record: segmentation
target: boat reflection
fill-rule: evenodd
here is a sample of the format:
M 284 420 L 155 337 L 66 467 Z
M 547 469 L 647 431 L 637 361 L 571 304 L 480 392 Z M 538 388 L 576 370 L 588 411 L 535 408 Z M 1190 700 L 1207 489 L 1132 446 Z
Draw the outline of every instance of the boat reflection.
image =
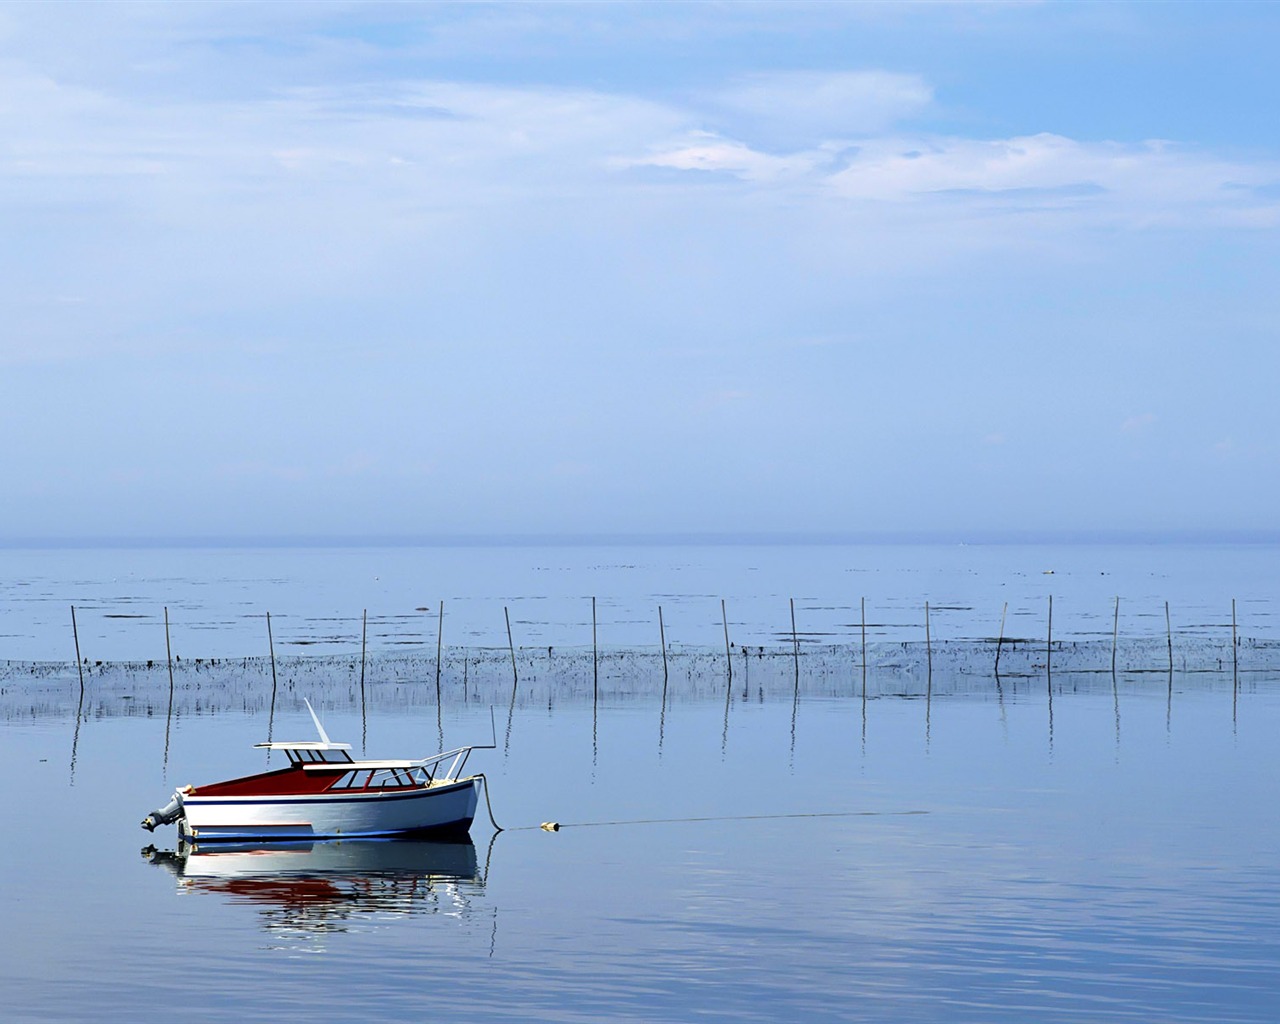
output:
M 449 841 L 401 840 L 341 840 L 262 845 L 216 843 L 208 845 L 179 842 L 177 850 L 142 849 L 150 863 L 173 872 L 182 893 L 200 892 L 220 895 L 230 904 L 247 904 L 259 908 L 264 929 L 279 935 L 318 935 L 352 930 L 362 923 L 383 923 L 389 918 L 436 914 L 461 918 L 469 915 L 486 884 L 471 840 Z

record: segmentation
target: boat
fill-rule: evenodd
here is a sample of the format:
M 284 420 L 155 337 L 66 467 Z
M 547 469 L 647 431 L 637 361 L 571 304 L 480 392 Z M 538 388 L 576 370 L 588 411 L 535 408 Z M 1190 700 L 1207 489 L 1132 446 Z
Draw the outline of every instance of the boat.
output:
M 254 747 L 286 754 L 287 767 L 206 785 L 179 787 L 168 804 L 148 814 L 140 823 L 147 831 L 176 822 L 181 839 L 195 844 L 354 838 L 443 837 L 468 835 L 476 811 L 483 774 L 461 775 L 473 749 L 492 749 L 496 744 L 464 746 L 417 760 L 354 760 L 349 744 L 331 741 L 309 701 L 304 700 L 319 735 L 319 740 L 264 742 Z

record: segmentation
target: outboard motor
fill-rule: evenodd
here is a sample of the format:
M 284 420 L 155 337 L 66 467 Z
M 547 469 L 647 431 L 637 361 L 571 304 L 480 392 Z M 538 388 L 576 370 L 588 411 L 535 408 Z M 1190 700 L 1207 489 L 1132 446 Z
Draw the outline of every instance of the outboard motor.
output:
M 182 815 L 182 790 L 177 790 L 168 804 L 161 808 L 151 812 L 141 821 L 141 826 L 148 831 L 153 831 L 159 825 L 170 824 Z

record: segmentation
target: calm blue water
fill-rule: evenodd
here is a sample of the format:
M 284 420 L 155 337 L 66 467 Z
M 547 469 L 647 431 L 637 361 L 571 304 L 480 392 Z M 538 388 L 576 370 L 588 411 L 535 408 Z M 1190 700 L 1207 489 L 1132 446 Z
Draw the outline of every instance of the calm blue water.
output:
M 798 685 L 761 669 L 680 681 L 665 696 L 649 662 L 629 695 L 516 693 L 497 712 L 498 750 L 476 753 L 473 767 L 489 775 L 500 836 L 478 820 L 470 845 L 346 843 L 309 850 L 178 859 L 172 829 L 149 836 L 136 823 L 175 788 L 260 768 L 256 740 L 312 731 L 300 698 L 318 690 L 329 733 L 393 757 L 489 738 L 489 706 L 450 689 L 438 708 L 431 679 L 372 683 L 364 715 L 348 675 L 283 685 L 271 722 L 265 698 L 209 713 L 188 691 L 166 716 L 167 680 L 138 679 L 135 692 L 77 703 L 75 670 L 44 681 L 66 699 L 35 705 L 18 678 L 0 685 L 0 762 L 7 770 L 0 906 L 0 1004 L 11 1021 L 123 1020 L 179 1011 L 201 1020 L 287 1019 L 635 1020 L 1050 1021 L 1274 1021 L 1280 1009 L 1280 825 L 1274 812 L 1280 680 L 1272 677 L 1056 675 L 1007 681 L 942 675 L 912 695 L 829 686 L 803 661 Z M 1104 590 L 1085 587 L 1088 551 L 995 552 L 988 570 L 927 554 L 885 550 L 880 568 L 853 573 L 828 551 L 769 552 L 735 574 L 730 552 L 694 550 L 682 560 L 695 585 L 660 586 L 678 552 L 638 553 L 597 564 L 647 568 L 581 568 L 599 553 L 571 549 L 524 560 L 517 580 L 560 579 L 544 589 L 566 609 L 593 590 L 640 610 L 653 597 L 713 620 L 696 642 L 715 646 L 720 604 L 771 610 L 793 587 L 813 615 L 848 577 L 907 605 L 912 581 L 956 607 L 1039 599 L 1046 578 L 1069 607 L 1101 601 L 1155 599 L 1187 607 L 1253 600 L 1259 619 L 1271 608 L 1256 556 L 1193 551 L 1163 561 L 1141 550 L 1117 552 Z M 397 569 L 370 570 L 377 551 L 336 555 L 201 552 L 166 568 L 164 552 L 145 552 L 129 588 L 103 574 L 128 553 L 62 553 L 45 567 L 32 552 L 4 588 L 37 587 L 51 606 L 161 600 L 212 626 L 233 594 L 314 620 L 363 574 L 390 580 L 380 615 L 419 600 L 409 583 L 432 553 L 404 554 Z M 500 573 L 511 552 L 487 551 L 469 584 L 465 552 L 450 552 L 446 614 L 473 593 L 478 618 L 537 597 Z M 42 617 L 11 598 L 4 619 L 24 658 L 63 659 L 60 612 Z M 204 649 L 237 651 L 257 633 L 231 613 Z M 102 640 L 130 647 L 155 621 L 101 619 Z M 582 625 L 548 613 L 521 619 L 549 632 Z M 738 627 L 772 638 L 768 616 L 742 613 Z M 1025 576 L 1005 578 L 1011 561 L 1026 562 Z M 726 590 L 702 585 L 722 573 Z

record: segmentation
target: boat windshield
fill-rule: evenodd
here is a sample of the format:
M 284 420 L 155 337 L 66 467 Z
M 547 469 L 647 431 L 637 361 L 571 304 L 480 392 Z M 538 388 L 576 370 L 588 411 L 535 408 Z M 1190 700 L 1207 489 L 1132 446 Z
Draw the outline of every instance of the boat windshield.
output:
M 349 771 L 331 785 L 331 789 L 378 789 L 420 787 L 427 786 L 432 782 L 431 773 L 421 766 L 403 768 L 371 769 L 356 769 Z

